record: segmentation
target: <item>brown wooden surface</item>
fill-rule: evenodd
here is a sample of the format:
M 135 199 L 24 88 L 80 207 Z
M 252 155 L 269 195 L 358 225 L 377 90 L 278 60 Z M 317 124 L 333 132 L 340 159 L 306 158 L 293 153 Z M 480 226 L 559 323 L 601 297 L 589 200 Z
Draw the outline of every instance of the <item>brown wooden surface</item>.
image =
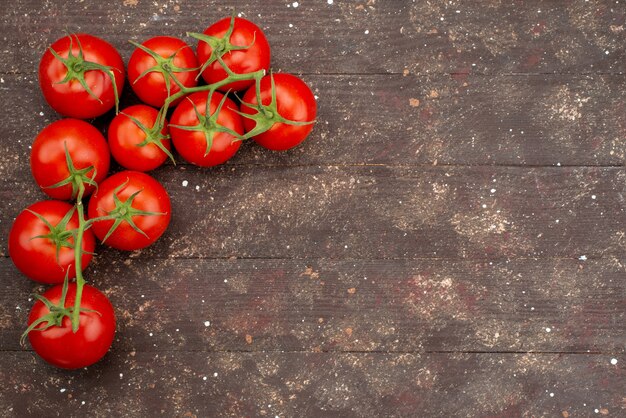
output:
M 535 75 L 513 76 L 470 75 L 461 82 L 446 75 L 315 75 L 305 76 L 319 98 L 320 122 L 315 129 L 318 142 L 310 141 L 288 153 L 274 153 L 254 147 L 237 155 L 229 164 L 289 165 L 369 164 L 398 165 L 492 165 L 559 166 L 622 165 L 626 148 L 623 138 L 626 130 L 626 108 L 622 94 L 626 87 L 626 78 L 622 75 L 581 76 Z M 9 74 L 3 77 L 0 99 L 7 103 L 17 96 L 22 99 L 14 105 L 17 112 L 34 116 L 21 121 L 34 129 L 56 118 L 41 97 L 35 75 Z M 32 133 L 23 126 L 5 125 L 0 127 L 1 134 L 12 137 L 13 142 L 1 145 L 22 158 L 28 158 Z M 14 176 L 23 162 L 15 160 L 0 168 L 3 176 Z M 131 96 L 128 84 L 125 91 Z
M 36 70 L 42 51 L 67 30 L 91 32 L 112 42 L 127 60 L 133 48 L 125 41 L 201 30 L 230 12 L 232 6 L 264 29 L 272 46 L 274 69 L 302 74 L 319 98 L 319 121 L 307 142 L 287 153 L 273 153 L 248 143 L 225 166 L 205 171 L 183 163 L 169 164 L 153 173 L 173 196 L 172 226 L 156 245 L 140 252 L 124 253 L 101 247 L 86 279 L 109 295 L 118 315 L 118 330 L 112 350 L 103 361 L 85 371 L 67 372 L 51 368 L 17 342 L 31 305 L 30 293 L 44 289 L 20 275 L 7 256 L 6 238 L 0 242 L 0 416 L 218 416 L 319 417 L 426 416 L 533 417 L 624 416 L 626 412 L 626 212 L 626 5 L 623 0 L 478 2 L 416 1 L 299 1 L 257 1 L 235 2 L 118 0 L 112 1 L 14 0 L 0 8 L 3 59 L 0 63 L 0 98 L 6 107 L 0 118 L 0 236 L 6 237 L 14 217 L 27 205 L 43 198 L 28 171 L 29 146 L 38 131 L 58 117 L 39 94 Z M 127 85 L 124 103 L 135 102 Z M 111 114 L 95 122 L 104 129 Z
M 65 415 L 102 417 L 119 416 L 270 416 L 356 417 L 371 416 L 479 416 L 490 417 L 545 416 L 622 416 L 624 369 L 610 365 L 606 356 L 544 354 L 512 354 L 440 353 L 426 354 L 274 352 L 243 353 L 239 352 L 173 351 L 124 353 L 114 350 L 98 367 L 70 374 L 41 364 L 34 354 L 27 352 L 6 352 L 0 361 L 2 383 L 10 388 L 12 402 L 6 405 L 6 415 L 27 416 L 50 416 L 61 410 Z

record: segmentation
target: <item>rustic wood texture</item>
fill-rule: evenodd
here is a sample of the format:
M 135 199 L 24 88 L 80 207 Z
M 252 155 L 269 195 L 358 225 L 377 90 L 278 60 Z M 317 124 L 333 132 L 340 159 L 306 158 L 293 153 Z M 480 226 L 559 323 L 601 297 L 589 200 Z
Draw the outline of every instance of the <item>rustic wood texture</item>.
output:
M 529 417 L 624 416 L 626 412 L 626 170 L 626 6 L 623 1 L 382 1 L 282 1 L 210 2 L 198 0 L 117 0 L 113 1 L 13 0 L 0 9 L 3 60 L 0 64 L 0 98 L 7 106 L 0 119 L 0 236 L 6 237 L 16 214 L 43 196 L 29 174 L 29 148 L 36 133 L 59 116 L 47 106 L 39 91 L 36 70 L 42 51 L 67 30 L 91 32 L 112 42 L 127 60 L 133 50 L 127 39 L 142 40 L 155 35 L 184 36 L 230 14 L 233 7 L 264 29 L 272 47 L 274 69 L 301 74 L 318 96 L 319 120 L 309 140 L 290 152 L 272 153 L 248 142 L 225 166 L 204 171 L 179 160 L 154 172 L 173 197 L 173 224 L 157 245 L 129 254 L 100 246 L 86 278 L 110 297 L 119 319 L 114 347 L 102 362 L 88 369 L 69 373 L 48 366 L 18 340 L 32 302 L 31 293 L 45 289 L 21 276 L 8 257 L 6 238 L 0 241 L 0 416 L 141 416 L 332 417 L 414 416 Z M 105 132 L 111 113 L 94 122 Z M 127 84 L 122 102 L 136 103 Z
M 360 259 L 462 258 L 553 257 L 579 258 L 623 257 L 626 243 L 624 234 L 626 175 L 622 167 L 597 168 L 565 167 L 526 168 L 522 167 L 475 167 L 313 166 L 262 166 L 249 165 L 224 167 L 206 171 L 191 166 L 162 168 L 152 173 L 173 196 L 173 217 L 170 228 L 160 241 L 141 252 L 143 257 L 337 258 Z M 21 172 L 22 179 L 0 181 L 0 207 L 8 216 L 16 216 L 24 207 L 10 198 L 18 192 L 31 202 L 42 198 L 42 194 L 27 172 Z M 7 235 L 11 222 L 1 222 L 0 232 Z M 6 241 L 0 247 L 6 255 Z
M 274 51 L 273 64 L 276 68 L 301 73 L 384 73 L 401 73 L 405 70 L 414 73 L 462 74 L 471 72 L 481 74 L 539 73 L 574 74 L 624 73 L 626 69 L 626 54 L 624 50 L 626 13 L 620 0 L 592 1 L 529 0 L 521 2 L 487 1 L 476 4 L 436 1 L 411 2 L 399 0 L 335 1 L 331 6 L 322 1 L 303 1 L 291 8 L 292 1 L 207 2 L 200 0 L 122 0 L 111 2 L 83 1 L 78 4 L 66 0 L 48 1 L 42 5 L 41 0 L 14 0 L 3 11 L 1 31 L 6 38 L 6 49 L 11 60 L 0 63 L 2 71 L 22 73 L 34 71 L 42 50 L 67 29 L 105 35 L 128 57 L 133 49 L 126 41 L 165 34 L 182 37 L 188 31 L 202 31 L 212 22 L 231 13 L 233 7 L 244 17 L 254 20 L 268 35 Z
M 308 141 L 290 153 L 274 153 L 255 146 L 237 154 L 227 165 L 322 165 L 337 164 L 440 165 L 615 166 L 623 165 L 626 148 L 626 105 L 622 92 L 626 90 L 626 77 L 613 75 L 589 76 L 560 76 L 543 74 L 523 76 L 469 76 L 460 82 L 449 76 L 379 75 L 307 75 L 306 79 L 319 97 L 319 123 L 314 132 L 319 141 Z M 7 103 L 19 95 L 22 99 L 14 105 L 17 113 L 27 115 L 20 125 L 5 125 L 0 127 L 3 136 L 12 137 L 12 142 L 0 145 L 17 158 L 0 166 L 3 177 L 13 176 L 27 163 L 33 132 L 59 117 L 45 102 L 39 90 L 36 74 L 21 75 L 9 74 L 3 77 L 0 99 Z M 127 84 L 124 103 L 134 102 Z
M 87 272 L 108 294 L 121 318 L 116 349 L 122 351 L 182 350 L 253 351 L 380 351 L 403 352 L 428 351 L 509 352 L 624 353 L 624 260 L 578 260 L 532 259 L 499 262 L 434 260 L 355 260 L 351 261 L 259 259 L 230 260 L 178 259 L 157 260 L 142 256 L 125 259 L 112 250 L 99 255 Z M 23 296 L 40 289 L 27 280 L 2 283 L 0 298 L 15 302 L 0 309 L 0 323 L 8 325 L 0 333 L 0 350 L 19 350 L 20 329 L 7 327 L 12 321 L 25 322 L 31 302 Z M 9 259 L 0 260 L 0 273 L 5 276 L 19 276 Z
M 131 416 L 209 417 L 220 415 L 241 417 L 254 416 L 370 417 L 375 416 L 455 416 L 488 417 L 549 416 L 623 416 L 623 398 L 624 368 L 611 364 L 608 356 L 589 355 L 436 353 L 428 354 L 345 353 L 330 355 L 326 353 L 232 353 L 199 351 L 123 352 L 114 351 L 95 367 L 71 373 L 58 370 L 41 364 L 34 354 L 26 352 L 5 352 L 0 360 L 0 373 L 4 386 L 10 388 L 12 402 L 5 405 L 6 415 L 27 416 L 49 416 L 60 410 L 69 415 L 98 417 Z M 0 394 L 0 402 L 5 402 L 5 396 Z

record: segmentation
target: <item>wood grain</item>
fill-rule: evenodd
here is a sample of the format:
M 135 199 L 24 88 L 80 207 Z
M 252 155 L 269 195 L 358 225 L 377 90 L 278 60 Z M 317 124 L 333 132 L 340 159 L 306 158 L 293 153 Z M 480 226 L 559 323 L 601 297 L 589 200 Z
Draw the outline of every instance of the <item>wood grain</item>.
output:
M 92 284 L 106 291 L 116 309 L 119 321 L 115 351 L 300 351 L 427 352 L 431 351 L 478 352 L 600 352 L 608 354 L 624 354 L 626 286 L 624 260 L 523 260 L 492 262 L 432 260 L 407 261 L 387 260 L 239 260 L 151 259 L 141 256 L 126 256 L 112 250 L 102 250 L 86 273 Z M 25 323 L 30 303 L 23 296 L 40 289 L 19 275 L 9 260 L 0 258 L 0 276 L 16 278 L 0 287 L 0 300 L 13 302 L 0 307 L 0 350 L 20 350 L 18 342 L 21 329 L 9 325 Z
M 0 377 L 11 390 L 9 398 L 6 391 L 0 391 L 0 409 L 15 416 L 32 417 L 47 415 L 52 411 L 61 411 L 78 416 L 108 417 L 113 416 L 150 416 L 159 415 L 185 417 L 226 416 L 264 416 L 361 417 L 384 416 L 400 417 L 429 416 L 515 417 L 520 416 L 621 416 L 624 410 L 623 393 L 625 371 L 622 363 L 611 365 L 611 356 L 591 355 L 518 354 L 459 354 L 435 353 L 426 355 L 369 353 L 216 353 L 175 351 L 154 353 L 144 352 L 122 353 L 115 351 L 93 368 L 70 373 L 44 366 L 30 353 L 18 352 L 4 353 L 0 360 Z
M 208 4 L 203 0 L 134 1 L 97 2 L 85 1 L 79 4 L 62 0 L 48 1 L 42 4 L 39 0 L 14 0 L 0 10 L 0 31 L 6 38 L 4 49 L 8 59 L 0 63 L 0 72 L 34 72 L 41 53 L 52 41 L 64 35 L 64 30 L 89 32 L 103 37 L 119 48 L 127 60 L 132 50 L 127 40 L 143 40 L 153 36 L 166 34 L 181 37 L 190 31 L 201 32 L 213 22 L 229 15 L 233 9 L 257 23 L 266 33 L 274 51 L 273 68 L 299 73 L 363 73 L 468 74 L 556 73 L 589 74 L 607 73 L 622 74 L 626 71 L 625 32 L 626 13 L 622 5 L 611 0 L 591 2 L 566 2 L 550 0 L 528 0 L 521 2 L 486 1 L 481 3 L 409 2 L 399 0 L 342 2 L 301 2 L 295 9 L 290 1 L 243 1 Z
M 336 165 L 341 164 L 440 165 L 610 166 L 623 165 L 626 146 L 626 104 L 623 93 L 626 89 L 626 76 L 604 76 L 592 77 L 543 75 L 519 77 L 499 76 L 472 76 L 459 80 L 446 76 L 384 76 L 376 75 L 356 76 L 310 75 L 305 77 L 318 97 L 318 122 L 311 136 L 302 145 L 291 151 L 278 153 L 265 150 L 258 146 L 249 146 L 238 153 L 227 165 Z M 15 157 L 0 163 L 0 173 L 4 177 L 13 175 L 28 162 L 31 142 L 42 128 L 60 117 L 44 102 L 35 75 L 6 75 L 0 85 L 0 100 L 10 102 L 20 96 L 8 121 L 0 127 L 0 135 L 12 140 L 0 145 L 6 154 Z M 136 103 L 127 84 L 123 104 Z M 97 122 L 104 132 L 113 115 L 109 114 Z
M 477 258 L 532 257 L 594 257 L 624 254 L 623 228 L 626 215 L 624 197 L 626 174 L 623 169 L 577 169 L 444 168 L 342 167 L 285 169 L 271 167 L 258 170 L 225 168 L 222 175 L 210 177 L 196 169 L 157 174 L 175 198 L 173 211 L 186 215 L 172 221 L 171 233 L 153 248 L 161 254 L 171 256 L 200 257 L 231 257 L 407 258 L 426 257 Z M 186 179 L 193 187 L 200 186 L 196 201 L 175 199 L 180 192 L 190 193 L 182 184 Z M 191 237 L 204 236 L 202 243 Z
M 187 167 L 170 167 L 154 172 L 172 196 L 173 216 L 170 228 L 158 242 L 141 253 L 141 257 L 244 258 L 412 259 L 419 258 L 464 258 L 485 260 L 521 257 L 561 257 L 572 258 L 624 257 L 626 209 L 625 193 L 626 175 L 622 167 L 606 168 L 442 167 L 335 166 L 321 167 L 227 166 L 208 171 Z M 25 179 L 7 179 L 0 182 L 0 208 L 8 221 L 0 223 L 0 235 L 8 234 L 11 218 L 29 204 L 44 197 L 27 175 Z M 6 254 L 6 242 L 2 242 L 0 253 Z

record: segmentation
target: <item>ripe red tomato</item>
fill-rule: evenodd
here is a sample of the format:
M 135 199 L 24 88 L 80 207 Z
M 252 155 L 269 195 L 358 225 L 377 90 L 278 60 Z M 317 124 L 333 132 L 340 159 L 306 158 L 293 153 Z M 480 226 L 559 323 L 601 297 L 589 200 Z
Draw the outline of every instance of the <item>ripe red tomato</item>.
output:
M 317 111 L 316 100 L 310 88 L 299 78 L 290 74 L 279 73 L 273 75 L 276 93 L 276 109 L 281 117 L 290 121 L 301 122 L 315 121 Z M 309 134 L 313 128 L 313 124 L 295 125 L 281 122 L 277 122 L 267 131 L 253 137 L 255 141 L 264 147 L 273 150 L 287 150 L 300 144 Z M 247 90 L 242 99 L 241 112 L 254 115 L 258 111 L 244 103 L 258 104 L 254 85 Z M 272 87 L 271 76 L 267 75 L 261 79 L 261 103 L 266 106 L 272 103 Z M 250 132 L 255 126 L 255 121 L 244 117 L 244 125 L 246 132 Z
M 207 151 L 207 140 L 202 125 L 207 127 L 206 112 L 208 92 L 198 92 L 190 95 L 177 107 L 172 115 L 170 129 L 174 147 L 184 159 L 194 164 L 204 167 L 213 166 L 224 163 L 236 153 L 240 146 L 241 141 L 237 140 L 230 132 L 211 132 L 210 128 L 206 128 L 212 138 L 212 144 Z M 218 92 L 214 92 L 211 98 L 209 109 L 211 118 L 220 125 L 243 136 L 243 122 L 241 116 L 235 112 L 237 105 L 230 99 Z M 176 126 L 197 127 L 192 130 L 182 129 Z M 197 117 L 196 110 L 201 114 L 201 120 Z M 222 102 L 219 113 L 215 113 Z
M 147 174 L 135 171 L 123 171 L 110 177 L 100 184 L 98 189 L 91 198 L 88 207 L 88 214 L 91 219 L 119 212 L 124 217 L 117 227 L 104 242 L 111 247 L 123 250 L 134 250 L 143 248 L 155 242 L 166 230 L 171 218 L 171 204 L 167 192 L 159 182 Z M 92 228 L 95 235 L 101 240 L 105 238 L 114 224 L 114 220 L 95 221 Z M 122 207 L 116 210 L 115 195 L 117 196 Z M 138 232 L 132 225 L 144 232 Z
M 108 130 L 108 141 L 112 156 L 123 167 L 131 170 L 142 171 L 150 171 L 160 166 L 168 158 L 168 154 L 171 149 L 171 142 L 168 138 L 167 120 L 160 133 L 152 131 L 158 116 L 158 111 L 149 106 L 140 104 L 128 107 L 119 113 L 112 121 Z
M 51 47 L 61 59 L 57 57 L 48 49 L 44 54 L 39 65 L 39 80 L 41 89 L 46 100 L 53 109 L 64 116 L 82 119 L 94 118 L 105 113 L 113 107 L 116 99 L 115 87 L 119 98 L 123 89 L 125 78 L 124 63 L 118 51 L 109 43 L 97 37 L 86 34 L 72 34 L 56 41 Z M 84 59 L 81 59 L 81 48 Z M 111 82 L 114 77 L 115 83 Z
M 79 227 L 78 216 L 71 205 L 65 202 L 50 200 L 34 203 L 16 217 L 9 235 L 9 254 L 18 269 L 25 275 L 31 279 L 46 284 L 59 284 L 63 282 L 67 272 L 69 280 L 76 276 L 74 257 L 74 249 L 70 247 L 74 245 L 74 239 L 69 232 Z M 95 239 L 93 234 L 90 230 L 86 230 L 83 236 L 82 246 L 83 250 L 82 261 L 83 270 L 90 263 L 95 246 Z M 47 224 L 32 212 L 36 213 L 43 218 L 52 226 L 52 230 Z M 71 212 L 70 217 L 65 217 Z
M 173 95 L 180 91 L 180 88 L 171 76 L 165 77 L 166 71 L 172 71 L 179 82 L 186 87 L 193 87 L 197 85 L 198 63 L 192 48 L 183 41 L 177 38 L 165 36 L 158 36 L 145 41 L 142 45 L 144 49 L 137 47 L 131 56 L 128 66 L 128 75 L 131 86 L 136 95 L 145 103 L 157 107 L 162 107 L 168 96 L 168 84 L 169 86 L 169 95 Z M 177 99 L 171 106 L 178 104 L 181 99 Z
M 84 285 L 81 300 L 81 308 L 93 310 L 98 312 L 80 312 L 79 328 L 76 333 L 73 332 L 70 318 L 65 315 L 60 326 L 53 326 L 43 331 L 33 330 L 28 335 L 31 345 L 37 354 L 49 363 L 55 366 L 68 369 L 75 369 L 92 365 L 105 355 L 113 342 L 116 324 L 115 316 L 112 305 L 106 296 L 92 286 Z M 39 318 L 51 312 L 39 299 L 34 304 L 29 316 L 28 323 L 30 325 Z M 42 295 L 54 304 L 58 304 L 62 296 L 62 285 L 56 285 Z M 64 306 L 69 307 L 74 305 L 76 293 L 76 284 L 70 282 Z
M 93 180 L 97 183 L 105 178 L 109 169 L 110 159 L 108 147 L 105 139 L 97 129 L 88 123 L 77 119 L 63 119 L 50 124 L 39 133 L 32 146 L 31 155 L 31 171 L 37 183 L 47 195 L 53 198 L 63 200 L 73 199 L 77 190 L 73 189 L 72 184 L 66 184 L 60 187 L 49 187 L 70 178 L 72 172 L 66 161 L 66 146 L 73 164 L 74 173 L 82 173 L 86 179 L 92 179 L 93 169 L 97 170 Z M 85 195 L 90 194 L 94 189 L 93 185 L 86 184 Z M 90 167 L 94 167 L 90 170 L 85 170 Z
M 234 21 L 234 27 L 229 39 L 225 38 L 231 24 L 231 18 L 225 18 L 208 27 L 203 34 L 215 38 L 222 38 L 213 48 L 208 42 L 200 40 L 197 47 L 198 62 L 203 66 L 210 58 L 215 60 L 202 72 L 202 76 L 208 84 L 215 83 L 224 80 L 228 74 L 212 54 L 220 54 L 224 62 L 230 70 L 237 74 L 242 74 L 269 69 L 271 52 L 269 44 L 262 30 L 255 24 L 245 19 L 236 17 Z M 225 92 L 229 90 L 240 91 L 254 84 L 254 80 L 233 82 L 221 87 L 220 91 Z M 250 46 L 245 49 L 237 49 L 237 47 L 245 47 Z

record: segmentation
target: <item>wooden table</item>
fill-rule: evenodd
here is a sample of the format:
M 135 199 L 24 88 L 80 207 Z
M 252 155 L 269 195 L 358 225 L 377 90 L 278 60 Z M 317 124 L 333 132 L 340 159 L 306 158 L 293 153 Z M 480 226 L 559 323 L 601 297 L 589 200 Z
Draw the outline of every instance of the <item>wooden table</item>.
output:
M 125 41 L 201 30 L 232 11 L 227 2 L 164 0 L 68 1 L 12 0 L 1 7 L 0 97 L 5 106 L 0 119 L 0 276 L 0 416 L 168 416 L 367 417 L 380 416 L 577 417 L 626 415 L 626 268 L 626 174 L 624 169 L 626 129 L 626 4 L 622 1 L 343 1 L 236 1 L 237 11 L 263 27 L 273 48 L 273 69 L 301 74 L 319 97 L 319 120 L 312 135 L 299 149 L 276 154 L 249 143 L 225 166 L 205 171 L 181 162 L 153 172 L 173 196 L 173 219 L 170 229 L 156 245 L 144 251 L 125 253 L 102 247 L 86 274 L 89 281 L 107 293 L 117 310 L 118 328 L 113 348 L 103 361 L 83 371 L 65 372 L 48 366 L 18 342 L 31 305 L 30 292 L 44 290 L 19 274 L 7 255 L 6 237 L 14 217 L 27 205 L 43 198 L 29 172 L 29 148 L 38 130 L 60 117 L 46 105 L 39 91 L 36 70 L 41 53 L 67 29 L 100 35 L 118 47 L 127 61 L 133 48 Z

